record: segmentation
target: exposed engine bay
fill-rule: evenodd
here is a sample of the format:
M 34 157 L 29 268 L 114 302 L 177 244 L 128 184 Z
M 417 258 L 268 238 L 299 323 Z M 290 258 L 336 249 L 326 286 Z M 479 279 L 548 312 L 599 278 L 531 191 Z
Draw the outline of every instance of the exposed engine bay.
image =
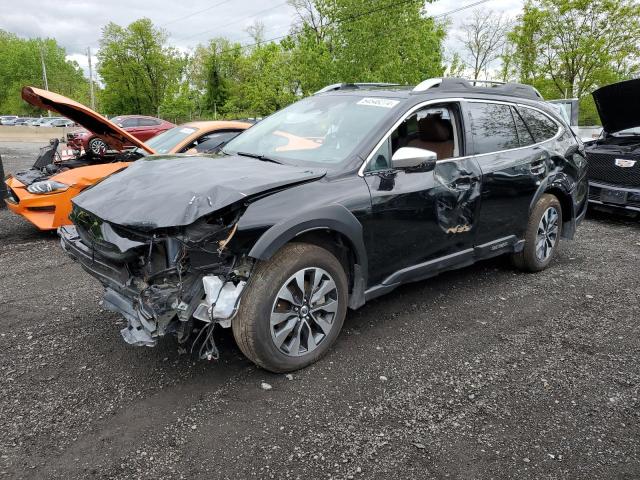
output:
M 596 150 L 603 153 L 616 153 L 623 154 L 640 155 L 640 137 L 636 136 L 608 136 L 608 137 L 591 142 L 586 145 L 587 150 Z
M 51 139 L 48 146 L 42 147 L 40 153 L 33 166 L 29 169 L 15 173 L 14 177 L 27 187 L 33 183 L 45 180 L 52 176 L 63 172 L 70 169 L 92 165 L 119 162 L 130 162 L 140 158 L 145 155 L 137 149 L 125 150 L 121 152 L 115 151 L 107 151 L 99 155 L 89 151 L 86 152 L 76 151 L 73 157 L 69 158 L 62 158 L 58 152 L 59 143 L 59 139 Z
M 212 338 L 214 326 L 230 327 L 243 291 L 252 271 L 254 261 L 229 249 L 228 245 L 236 232 L 236 224 L 240 212 L 231 210 L 214 220 L 202 220 L 179 231 L 145 233 L 103 222 L 88 212 L 75 208 L 72 217 L 76 227 L 62 227 L 63 247 L 68 249 L 70 237 L 76 236 L 75 248 L 92 245 L 84 254 L 94 257 L 91 266 L 81 260 L 83 267 L 99 278 L 105 287 L 104 305 L 108 309 L 122 315 L 127 321 L 127 326 L 121 330 L 122 337 L 129 344 L 140 346 L 155 346 L 157 339 L 169 333 L 175 334 L 180 345 L 185 345 L 194 331 L 199 332 L 192 344 L 192 349 L 198 346 L 200 359 L 214 359 L 218 357 L 218 351 Z M 102 264 L 96 254 L 99 245 L 99 255 L 106 261 Z M 74 251 L 77 258 L 80 252 Z

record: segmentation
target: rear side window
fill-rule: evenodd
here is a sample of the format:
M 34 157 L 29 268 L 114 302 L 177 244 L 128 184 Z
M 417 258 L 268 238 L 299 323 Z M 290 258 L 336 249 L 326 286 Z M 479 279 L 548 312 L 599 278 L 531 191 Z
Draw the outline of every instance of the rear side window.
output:
M 471 130 L 473 137 L 474 148 L 475 154 L 481 154 L 516 148 L 520 146 L 517 131 L 510 105 L 475 102 L 470 102 L 468 105 L 471 121 Z
M 523 119 L 526 123 L 536 142 L 541 142 L 549 139 L 555 136 L 558 132 L 559 126 L 546 115 L 538 111 L 531 108 L 519 106 L 518 109 Z
M 511 107 L 512 114 L 515 122 L 518 135 L 520 146 L 527 146 L 535 143 L 535 141 L 529 130 L 527 126 L 524 122 L 517 110 L 513 107 Z

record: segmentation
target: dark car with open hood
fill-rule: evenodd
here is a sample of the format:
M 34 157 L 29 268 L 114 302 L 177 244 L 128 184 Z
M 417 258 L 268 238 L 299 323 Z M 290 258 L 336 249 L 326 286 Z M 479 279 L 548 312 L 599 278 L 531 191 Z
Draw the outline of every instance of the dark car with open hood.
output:
M 213 335 L 214 327 L 231 328 L 241 351 L 255 363 L 273 372 L 291 371 L 308 365 L 324 355 L 337 338 L 349 309 L 355 309 L 405 283 L 417 281 L 494 256 L 508 254 L 519 269 L 536 272 L 549 266 L 562 238 L 572 238 L 586 210 L 588 188 L 584 152 L 568 126 L 534 89 L 517 83 L 482 87 L 461 79 L 429 79 L 413 88 L 389 85 L 335 84 L 270 116 L 230 141 L 217 157 L 153 156 L 141 159 L 122 172 L 109 177 L 75 197 L 72 218 L 74 225 L 59 228 L 63 248 L 105 286 L 104 305 L 128 320 L 121 336 L 130 344 L 154 346 L 163 335 L 175 334 L 177 342 L 199 352 L 201 358 L 218 358 Z
M 591 204 L 601 209 L 623 210 L 637 215 L 640 211 L 640 109 L 640 79 L 635 79 L 609 85 L 594 91 L 593 95 L 603 128 L 602 136 L 597 140 L 584 144 L 589 165 L 588 172 L 590 185 L 589 192 L 589 200 Z

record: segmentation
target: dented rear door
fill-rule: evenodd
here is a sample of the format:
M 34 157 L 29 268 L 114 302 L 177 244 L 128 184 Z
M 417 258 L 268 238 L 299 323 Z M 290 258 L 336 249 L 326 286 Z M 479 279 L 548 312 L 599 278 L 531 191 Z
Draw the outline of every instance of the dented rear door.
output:
M 482 204 L 475 242 L 477 246 L 483 246 L 500 239 L 500 246 L 508 249 L 523 234 L 528 220 L 530 204 L 546 172 L 546 161 L 548 154 L 538 146 L 534 145 L 529 133 L 515 110 L 508 102 L 474 101 L 464 102 L 466 118 L 470 128 L 475 158 L 482 171 Z

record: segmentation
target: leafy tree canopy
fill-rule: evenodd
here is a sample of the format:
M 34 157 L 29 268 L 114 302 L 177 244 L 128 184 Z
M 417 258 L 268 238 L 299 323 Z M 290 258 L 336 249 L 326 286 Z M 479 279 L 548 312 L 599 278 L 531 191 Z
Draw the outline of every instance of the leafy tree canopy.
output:
M 0 112 L 7 113 L 30 115 L 45 115 L 42 111 L 33 107 L 22 101 L 20 93 L 23 86 L 28 85 L 44 88 L 41 54 L 44 58 L 46 66 L 49 89 L 82 102 L 88 102 L 89 96 L 89 84 L 78 64 L 67 60 L 65 50 L 52 39 L 20 39 L 16 35 L 0 30 L 0 87 Z

